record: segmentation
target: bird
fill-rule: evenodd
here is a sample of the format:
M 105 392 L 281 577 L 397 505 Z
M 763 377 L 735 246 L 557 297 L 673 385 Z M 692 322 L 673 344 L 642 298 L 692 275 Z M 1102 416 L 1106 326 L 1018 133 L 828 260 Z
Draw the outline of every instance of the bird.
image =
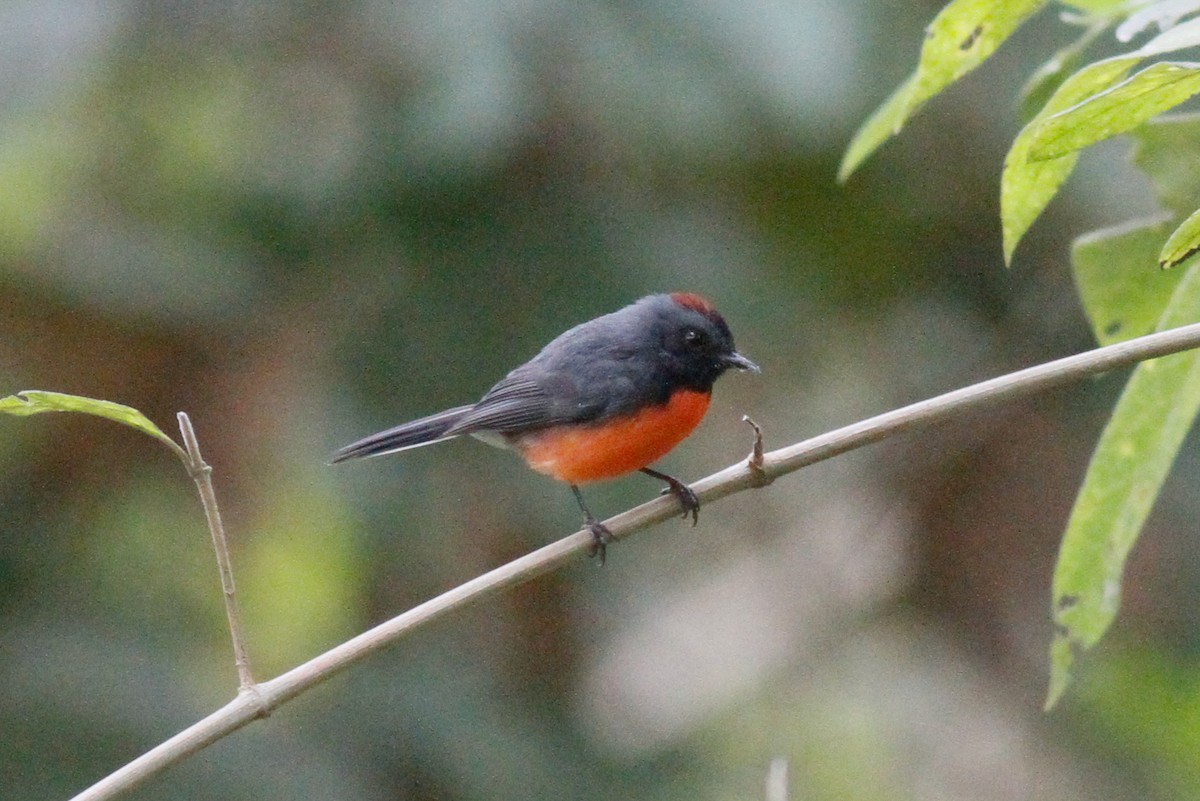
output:
M 510 371 L 475 403 L 458 406 L 375 433 L 337 450 L 329 459 L 332 464 L 403 451 L 467 435 L 517 452 L 532 470 L 569 484 L 593 538 L 591 553 L 602 565 L 613 534 L 588 509 L 579 486 L 639 471 L 668 484 L 661 492 L 673 494 L 696 525 L 700 502 L 685 482 L 649 467 L 689 436 L 707 412 L 715 381 L 728 370 L 761 372 L 757 365 L 737 351 L 728 325 L 709 300 L 693 292 L 648 295 L 625 307 L 580 324 L 559 335 L 530 360 Z

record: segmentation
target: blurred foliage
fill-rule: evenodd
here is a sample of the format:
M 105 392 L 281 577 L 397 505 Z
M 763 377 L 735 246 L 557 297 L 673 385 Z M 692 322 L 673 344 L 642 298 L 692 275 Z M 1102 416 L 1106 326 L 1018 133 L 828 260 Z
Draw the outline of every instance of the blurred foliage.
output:
M 1036 71 L 1024 90 L 1024 116 L 1032 118 L 1014 141 L 1005 160 L 1001 189 L 1004 255 L 1011 262 L 1015 248 L 1076 167 L 1080 152 L 1116 135 L 1142 129 L 1150 121 L 1200 93 L 1200 68 L 1191 63 L 1160 61 L 1128 76 L 1144 60 L 1200 46 L 1199 3 L 1162 0 L 1143 4 L 1098 4 L 1069 19 L 1085 28 L 1083 35 Z M 1054 706 L 1068 687 L 1077 651 L 1092 648 L 1109 628 L 1119 608 L 1125 563 L 1200 406 L 1200 372 L 1194 377 L 1196 356 L 1185 355 L 1137 366 L 1097 446 L 1068 523 L 1054 577 L 1054 635 L 1047 709 Z M 1043 2 L 1004 3 L 993 0 L 952 0 L 930 25 L 916 72 L 866 121 L 848 148 L 838 175 L 845 178 L 925 102 L 986 60 Z M 1151 277 L 1131 278 L 1152 261 L 1123 246 L 1118 259 L 1106 247 L 1113 235 L 1094 235 L 1075 250 L 1077 275 L 1090 318 L 1112 320 L 1097 336 L 1101 340 L 1131 336 L 1123 322 L 1127 313 L 1151 318 L 1158 330 L 1195 322 L 1200 308 L 1200 284 L 1185 278 L 1166 294 Z M 1189 186 L 1186 219 L 1175 218 L 1170 235 L 1153 243 L 1162 268 L 1176 267 L 1200 249 L 1200 218 L 1194 188 Z M 1179 178 L 1158 175 L 1155 166 L 1178 158 L 1176 151 L 1193 163 L 1199 155 L 1194 137 L 1176 137 L 1167 157 L 1154 153 L 1163 140 L 1152 137 L 1142 141 L 1142 162 L 1165 205 L 1178 198 Z M 1154 26 L 1159 34 L 1134 50 L 1079 66 L 1088 48 L 1111 26 L 1122 44 Z M 1124 246 L 1155 234 L 1157 224 L 1144 224 L 1116 235 Z
M 0 396 L 32 385 L 131 405 L 160 425 L 186 409 L 215 472 L 256 667 L 267 676 L 577 525 L 571 493 L 478 443 L 458 442 L 338 469 L 323 466 L 330 450 L 363 433 L 472 398 L 563 329 L 652 291 L 690 289 L 713 297 L 764 376 L 723 379 L 706 423 L 663 467 L 692 479 L 743 457 L 750 441 L 739 416 L 750 412 L 774 447 L 893 406 L 1091 344 L 1065 262 L 1069 236 L 1157 209 L 1146 183 L 1111 149 L 1086 154 L 1005 272 L 996 186 L 1024 75 L 1079 34 L 1045 11 L 1033 17 L 969 79 L 953 86 L 844 187 L 835 185 L 838 159 L 857 124 L 903 75 L 938 4 L 846 2 L 561 5 L 545 1 L 155 4 L 14 0 L 0 10 Z M 1200 580 L 1186 537 L 1195 527 L 1199 464 L 1184 453 L 1128 565 L 1119 631 L 1083 668 L 1083 694 L 1048 719 L 1039 713 L 1053 554 L 1092 443 L 1120 388 L 1108 379 L 841 459 L 705 509 L 696 531 L 668 525 L 614 548 L 604 571 L 581 562 L 420 633 L 205 752 L 130 797 L 216 799 L 759 798 L 771 759 L 787 757 L 795 798 L 1168 798 L 1184 794 L 1198 764 L 1169 734 L 1187 727 L 1186 686 L 1200 631 L 1189 615 Z M 0 421 L 0 781 L 15 797 L 66 798 L 225 702 L 236 685 L 202 513 L 174 458 L 145 438 L 77 414 Z M 604 515 L 658 491 L 636 477 L 590 489 L 589 502 Z M 1157 706 L 1118 680 L 1140 674 L 1143 694 L 1161 687 Z

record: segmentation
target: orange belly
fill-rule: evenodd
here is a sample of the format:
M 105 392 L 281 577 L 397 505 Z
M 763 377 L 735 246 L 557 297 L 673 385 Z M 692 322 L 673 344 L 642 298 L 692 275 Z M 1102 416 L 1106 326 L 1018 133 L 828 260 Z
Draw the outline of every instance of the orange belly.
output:
M 711 395 L 702 392 L 678 391 L 665 404 L 645 409 L 628 416 L 593 425 L 554 428 L 521 437 L 514 445 L 522 454 L 532 469 L 568 483 L 577 484 L 612 478 L 640 469 L 661 458 L 692 432 L 707 411 Z

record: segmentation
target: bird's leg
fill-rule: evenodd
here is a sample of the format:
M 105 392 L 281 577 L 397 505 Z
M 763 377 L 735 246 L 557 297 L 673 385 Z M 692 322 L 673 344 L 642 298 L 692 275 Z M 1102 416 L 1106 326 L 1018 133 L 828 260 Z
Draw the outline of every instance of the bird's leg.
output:
M 585 515 L 585 527 L 591 531 L 593 538 L 593 543 L 589 556 L 598 557 L 600 567 L 605 564 L 606 552 L 607 545 L 615 540 L 610 530 L 595 518 L 585 504 L 581 492 L 577 486 L 572 484 L 571 489 L 574 494 L 580 508 Z
M 700 504 L 696 494 L 685 484 L 672 476 L 647 468 L 641 468 L 640 472 L 668 483 L 668 487 L 663 490 L 662 494 L 670 493 L 678 499 L 683 509 L 683 515 L 685 519 L 690 515 L 692 519 L 692 525 L 695 526 L 698 520 L 698 515 Z

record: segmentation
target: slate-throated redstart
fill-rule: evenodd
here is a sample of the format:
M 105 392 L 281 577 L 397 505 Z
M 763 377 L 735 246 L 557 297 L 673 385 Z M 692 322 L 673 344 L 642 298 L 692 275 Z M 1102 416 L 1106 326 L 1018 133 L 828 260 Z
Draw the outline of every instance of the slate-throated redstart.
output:
M 755 364 L 737 352 L 727 323 L 706 299 L 690 292 L 647 296 L 622 309 L 578 325 L 557 337 L 531 360 L 511 371 L 476 403 L 457 407 L 379 432 L 340 449 L 331 458 L 332 463 L 391 453 L 469 434 L 492 444 L 516 450 L 533 469 L 570 485 L 595 540 L 593 552 L 603 559 L 611 534 L 587 509 L 578 485 L 639 471 L 665 481 L 695 525 L 700 505 L 694 493 L 683 482 L 648 467 L 688 436 L 706 413 L 714 383 L 728 368 L 759 371 Z

